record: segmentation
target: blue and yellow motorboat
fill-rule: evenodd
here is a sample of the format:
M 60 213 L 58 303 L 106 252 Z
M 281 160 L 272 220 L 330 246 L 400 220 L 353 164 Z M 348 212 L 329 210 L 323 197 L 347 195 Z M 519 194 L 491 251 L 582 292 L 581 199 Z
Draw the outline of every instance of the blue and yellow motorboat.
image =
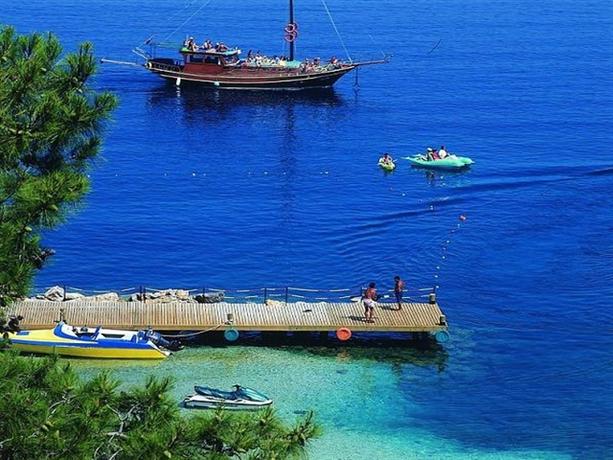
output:
M 54 329 L 42 330 L 26 330 L 7 333 L 12 347 L 25 352 L 51 354 L 84 358 L 131 359 L 163 359 L 169 356 L 172 350 L 180 349 L 180 343 L 166 340 L 160 334 L 150 330 L 144 331 L 130 331 L 101 328 L 75 327 L 60 321 Z

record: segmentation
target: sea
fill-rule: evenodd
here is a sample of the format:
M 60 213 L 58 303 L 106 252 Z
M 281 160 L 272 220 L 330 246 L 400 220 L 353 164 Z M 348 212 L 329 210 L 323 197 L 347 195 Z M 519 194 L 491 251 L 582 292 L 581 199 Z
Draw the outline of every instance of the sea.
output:
M 225 388 L 237 382 L 271 395 L 280 416 L 288 422 L 313 409 L 324 433 L 307 448 L 311 459 L 613 459 L 613 150 L 613 3 L 603 1 L 451 0 L 331 0 L 294 2 L 299 33 L 296 44 L 298 58 L 371 60 L 389 56 L 389 64 L 366 66 L 342 78 L 331 92 L 256 92 L 177 87 L 137 67 L 103 64 L 91 86 L 117 94 L 120 103 L 106 127 L 103 152 L 90 170 L 91 191 L 60 228 L 43 234 L 44 243 L 58 252 L 35 279 L 36 291 L 56 284 L 101 291 L 137 288 L 253 288 L 289 286 L 316 289 L 355 289 L 374 280 L 382 290 L 391 288 L 395 274 L 402 276 L 413 299 L 434 286 L 451 328 L 448 343 L 420 348 L 397 336 L 360 337 L 348 344 L 300 342 L 274 346 L 251 337 L 232 345 L 192 346 L 159 364 L 73 361 L 86 376 L 107 368 L 126 385 L 142 383 L 148 374 L 174 376 L 177 401 L 196 383 Z M 29 2 L 1 0 L 0 23 L 14 26 L 19 33 L 54 32 L 68 53 L 86 40 L 93 43 L 97 57 L 137 63 L 134 47 L 149 51 L 146 39 L 172 44 L 170 48 L 156 47 L 157 56 L 177 57 L 176 46 L 188 36 L 219 41 L 271 55 L 287 54 L 282 30 L 287 22 L 287 2 L 279 0 L 155 0 L 34 0 Z M 476 162 L 465 172 L 435 172 L 412 168 L 403 158 L 441 145 Z M 389 175 L 376 166 L 383 151 L 397 159 L 398 168 Z

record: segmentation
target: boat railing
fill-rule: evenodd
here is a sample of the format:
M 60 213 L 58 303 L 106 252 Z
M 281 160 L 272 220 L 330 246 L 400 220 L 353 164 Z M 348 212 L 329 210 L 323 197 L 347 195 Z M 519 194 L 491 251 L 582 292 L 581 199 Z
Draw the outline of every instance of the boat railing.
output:
M 180 72 L 182 67 L 175 62 L 172 63 L 160 62 L 155 60 L 148 60 L 147 65 L 148 69 L 165 71 Z

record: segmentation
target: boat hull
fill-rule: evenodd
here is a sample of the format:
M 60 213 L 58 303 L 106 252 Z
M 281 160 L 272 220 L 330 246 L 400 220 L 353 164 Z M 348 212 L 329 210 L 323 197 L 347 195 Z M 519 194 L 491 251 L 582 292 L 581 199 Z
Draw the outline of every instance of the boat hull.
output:
M 82 358 L 111 359 L 163 359 L 168 357 L 158 350 L 143 350 L 125 349 L 109 348 L 105 349 L 97 348 L 89 348 L 69 347 L 58 345 L 42 345 L 27 343 L 29 344 L 12 344 L 13 347 L 23 352 L 41 354 L 55 354 L 63 356 Z
M 42 354 L 55 354 L 64 356 L 84 358 L 121 359 L 165 359 L 170 353 L 159 348 L 149 341 L 141 340 L 128 341 L 107 339 L 98 340 L 89 338 L 83 339 L 72 337 L 62 330 L 62 323 L 51 330 L 24 331 L 17 333 L 10 333 L 9 338 L 12 347 L 23 352 Z M 132 334 L 131 330 L 125 333 Z
M 284 71 L 264 69 L 237 69 L 211 74 L 184 72 L 180 66 L 163 64 L 157 64 L 153 61 L 149 61 L 146 66 L 148 70 L 173 83 L 178 86 L 185 84 L 195 84 L 205 87 L 228 89 L 279 90 L 295 90 L 331 87 L 344 75 L 354 69 L 356 66 L 348 65 L 341 68 L 327 71 L 302 73 L 295 71 Z
M 420 154 L 416 156 L 406 158 L 413 166 L 430 169 L 453 170 L 457 170 L 467 168 L 475 162 L 469 158 L 455 156 L 437 160 L 424 160 Z
M 255 411 L 263 409 L 272 405 L 272 400 L 257 402 L 241 400 L 233 401 L 222 400 L 214 398 L 208 398 L 204 396 L 194 395 L 184 399 L 183 404 L 185 408 L 210 409 L 214 409 L 223 408 L 224 410 L 241 411 Z
M 393 163 L 388 163 L 380 162 L 379 161 L 378 166 L 384 170 L 389 172 L 393 171 L 396 167 L 396 164 L 392 162 Z

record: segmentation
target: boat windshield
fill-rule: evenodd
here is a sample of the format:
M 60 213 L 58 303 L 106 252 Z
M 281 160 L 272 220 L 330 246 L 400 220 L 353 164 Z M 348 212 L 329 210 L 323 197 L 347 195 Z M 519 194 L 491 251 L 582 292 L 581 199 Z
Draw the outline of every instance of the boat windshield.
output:
M 244 398 L 249 400 L 261 402 L 268 401 L 268 397 L 257 391 L 250 388 L 240 387 L 236 392 L 236 394 Z

